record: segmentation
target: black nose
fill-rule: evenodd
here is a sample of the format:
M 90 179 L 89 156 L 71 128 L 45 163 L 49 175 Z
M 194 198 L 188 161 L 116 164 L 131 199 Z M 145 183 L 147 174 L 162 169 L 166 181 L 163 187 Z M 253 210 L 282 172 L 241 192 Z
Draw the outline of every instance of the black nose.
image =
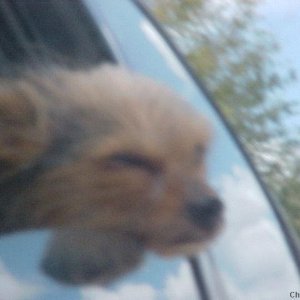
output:
M 195 201 L 188 203 L 186 208 L 189 217 L 192 221 L 195 224 L 202 227 L 207 228 L 213 227 L 217 222 L 221 216 L 221 214 L 223 210 L 223 205 L 221 201 L 216 197 L 206 197 L 202 199 L 196 202 L 197 201 Z

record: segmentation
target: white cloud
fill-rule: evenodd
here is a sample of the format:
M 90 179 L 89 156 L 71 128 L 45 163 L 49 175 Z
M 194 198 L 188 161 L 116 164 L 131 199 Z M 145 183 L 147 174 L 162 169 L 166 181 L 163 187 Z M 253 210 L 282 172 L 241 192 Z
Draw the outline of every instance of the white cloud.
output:
M 240 229 L 240 224 L 243 224 L 243 226 L 255 224 L 258 221 L 265 215 L 268 210 L 268 208 L 263 196 L 256 182 L 247 170 L 237 166 L 232 168 L 232 173 L 221 178 L 220 187 L 222 197 L 226 203 L 226 216 L 227 226 L 230 231 L 235 231 Z
M 157 289 L 149 283 L 134 284 L 130 283 L 125 283 L 114 290 L 111 290 L 95 286 L 83 288 L 81 292 L 82 294 L 82 300 L 99 300 L 97 299 L 106 300 L 140 300 L 141 298 L 144 300 L 156 300 L 160 299 L 169 300 L 198 300 L 197 290 L 194 285 L 194 280 L 189 266 L 187 262 L 179 264 L 177 272 L 168 275 L 165 280 L 163 289 Z
M 279 227 L 271 212 L 269 205 L 252 175 L 245 169 L 238 167 L 234 167 L 231 174 L 224 176 L 221 180 L 220 187 L 221 193 L 225 201 L 227 208 L 227 227 L 223 235 L 220 239 L 214 251 L 218 256 L 218 260 L 223 262 L 223 266 L 218 266 L 226 288 L 232 298 L 237 300 L 241 299 L 246 300 L 258 299 L 269 300 L 278 300 L 287 298 L 290 291 L 297 289 L 299 283 L 297 272 Z
M 187 300 L 185 299 L 194 300 L 198 300 L 199 297 L 195 288 L 194 283 L 194 279 L 191 273 L 191 270 L 188 263 L 182 263 L 178 269 L 177 274 L 172 274 L 167 277 L 165 286 L 164 291 L 164 295 L 165 295 L 164 299 L 173 300 Z
M 20 280 L 16 278 L 5 268 L 4 264 L 0 258 L 0 299 L 19 300 L 32 300 L 35 296 L 41 292 L 41 288 L 29 283 Z
M 97 299 L 106 300 L 129 300 L 127 299 L 136 300 L 140 300 L 142 296 L 143 300 L 155 300 L 157 292 L 150 284 L 132 284 L 128 283 L 121 286 L 115 291 L 111 291 L 107 289 L 100 287 L 89 287 L 82 289 L 82 296 L 83 296 L 82 300 L 99 300 Z
M 286 271 L 286 266 L 281 256 L 285 250 L 281 242 L 281 238 L 270 222 L 261 219 L 258 223 L 240 230 L 230 245 L 231 261 L 232 264 L 241 278 L 245 281 L 259 281 L 263 278 L 272 277 Z M 278 247 L 274 247 L 275 244 Z

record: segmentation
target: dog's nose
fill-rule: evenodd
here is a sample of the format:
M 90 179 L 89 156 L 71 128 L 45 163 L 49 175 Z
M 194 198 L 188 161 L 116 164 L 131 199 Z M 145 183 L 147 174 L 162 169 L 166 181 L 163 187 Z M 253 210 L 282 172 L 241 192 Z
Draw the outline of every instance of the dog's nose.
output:
M 223 205 L 220 199 L 215 196 L 208 196 L 203 198 L 196 202 L 197 201 L 192 201 L 188 203 L 186 208 L 189 217 L 192 221 L 195 224 L 203 228 L 209 228 L 214 226 L 217 222 L 220 217 L 223 210 Z

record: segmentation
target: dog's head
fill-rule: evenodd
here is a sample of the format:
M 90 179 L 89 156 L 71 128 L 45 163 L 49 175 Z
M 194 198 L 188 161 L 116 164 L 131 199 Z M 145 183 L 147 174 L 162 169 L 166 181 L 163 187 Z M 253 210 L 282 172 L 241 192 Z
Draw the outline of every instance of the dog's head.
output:
M 177 254 L 191 254 L 205 246 L 216 234 L 221 227 L 223 206 L 217 195 L 209 186 L 206 180 L 205 157 L 210 142 L 210 129 L 205 118 L 186 101 L 166 87 L 140 75 L 136 75 L 117 67 L 106 66 L 95 70 L 78 72 L 72 71 L 56 71 L 50 76 L 44 75 L 31 78 L 40 101 L 45 100 L 46 120 L 48 135 L 54 137 L 49 143 L 51 148 L 43 157 L 43 171 L 24 194 L 25 203 L 24 210 L 32 213 L 30 221 L 34 227 L 69 228 L 74 235 L 67 233 L 60 233 L 50 249 L 43 268 L 53 276 L 68 282 L 88 282 L 91 276 L 97 278 L 114 278 L 115 274 L 121 273 L 137 261 L 132 252 L 138 257 L 148 248 L 164 255 Z M 80 240 L 85 240 L 83 248 Z M 110 258 L 106 253 L 114 253 Z M 105 271 L 103 276 L 103 262 Z M 101 261 L 101 266 L 96 264 Z
M 77 121 L 90 129 L 84 139 L 74 147 L 74 159 L 69 163 L 63 164 L 42 178 L 37 184 L 38 190 L 36 194 L 47 199 L 56 199 L 54 205 L 53 201 L 46 201 L 45 211 L 41 210 L 42 218 L 50 223 L 79 225 L 85 227 L 129 233 L 144 242 L 145 246 L 164 254 L 189 253 L 194 245 L 199 246 L 203 245 L 215 235 L 222 222 L 222 204 L 215 193 L 206 183 L 205 155 L 209 145 L 210 129 L 205 118 L 187 102 L 167 88 L 149 79 L 128 72 L 119 68 L 106 66 L 98 70 L 73 74 L 60 74 L 62 94 L 68 94 L 68 89 L 72 91 L 72 101 L 81 105 L 89 112 L 88 119 Z

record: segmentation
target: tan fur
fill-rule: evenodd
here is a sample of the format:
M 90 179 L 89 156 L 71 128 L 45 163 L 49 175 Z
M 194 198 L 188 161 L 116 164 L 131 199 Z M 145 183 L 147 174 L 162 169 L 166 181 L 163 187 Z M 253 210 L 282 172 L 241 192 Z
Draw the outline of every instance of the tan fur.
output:
M 0 231 L 5 232 L 35 228 L 51 228 L 56 230 L 43 264 L 45 270 L 55 278 L 69 283 L 106 282 L 127 271 L 139 262 L 145 250 L 150 249 L 162 254 L 189 254 L 207 243 L 217 232 L 221 223 L 221 208 L 211 226 L 201 226 L 190 219 L 186 211 L 188 201 L 201 201 L 201 197 L 216 197 L 205 181 L 204 157 L 210 135 L 206 120 L 184 100 L 167 88 L 145 77 L 131 73 L 119 67 L 107 65 L 86 71 L 69 71 L 53 67 L 46 71 L 27 72 L 25 76 L 17 80 L 3 80 L 0 85 L 0 171 L 2 185 L 0 199 Z M 21 180 L 22 184 L 14 190 L 17 180 Z

